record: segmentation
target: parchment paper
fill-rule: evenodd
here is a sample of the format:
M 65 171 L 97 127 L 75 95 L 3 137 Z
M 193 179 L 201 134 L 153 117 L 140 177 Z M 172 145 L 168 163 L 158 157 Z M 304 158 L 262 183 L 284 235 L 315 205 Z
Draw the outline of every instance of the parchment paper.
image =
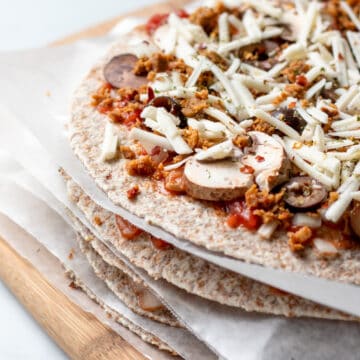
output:
M 103 242 L 134 271 L 153 289 L 187 326 L 192 332 L 205 341 L 215 352 L 228 359 L 238 359 L 240 355 L 246 359 L 288 359 L 290 355 L 295 359 L 333 359 L 338 357 L 351 359 L 358 350 L 358 338 L 360 331 L 360 324 L 332 321 L 308 319 L 293 319 L 249 313 L 233 308 L 217 304 L 187 293 L 165 282 L 152 279 L 142 270 L 134 266 L 123 256 L 117 252 L 111 244 Z M 48 203 L 61 210 L 61 205 L 42 190 L 30 176 L 22 174 L 16 177 L 18 182 Z M 77 213 L 80 219 L 95 235 L 99 237 L 95 230 L 67 199 L 64 193 L 63 202 Z
M 186 359 L 211 359 L 215 357 L 207 350 L 205 346 L 186 330 L 178 328 L 174 328 L 151 320 L 138 315 L 129 310 L 107 287 L 104 283 L 96 277 L 86 259 L 82 254 L 78 246 L 75 238 L 76 234 L 70 226 L 60 216 L 44 203 L 17 185 L 7 182 L 2 182 L 0 186 L 0 211 L 32 235 L 52 253 L 68 270 L 72 270 L 99 299 L 108 306 L 124 316 L 136 325 L 160 338 L 173 348 L 182 356 Z M 69 252 L 74 250 L 75 255 L 73 259 L 69 259 Z M 5 237 L 10 240 L 14 237 Z
M 134 266 L 123 256 L 117 252 L 111 244 L 104 242 L 110 249 L 148 284 L 163 300 L 192 332 L 207 343 L 216 353 L 227 359 L 290 359 L 351 359 L 360 349 L 358 340 L 360 333 L 360 325 L 356 323 L 309 319 L 286 319 L 286 318 L 245 312 L 238 309 L 220 305 L 189 294 L 171 285 L 166 282 L 152 279 L 142 270 Z M 21 186 L 28 189 L 41 198 L 60 213 L 64 213 L 63 208 L 52 195 L 46 192 L 37 182 L 24 172 L 13 174 Z M 99 236 L 96 231 L 66 198 L 66 192 L 57 198 L 63 198 L 63 202 L 77 213 L 79 218 L 95 235 Z
M 78 305 L 86 311 L 92 314 L 117 333 L 124 339 L 132 345 L 146 357 L 150 359 L 156 359 L 169 360 L 174 358 L 162 352 L 150 345 L 144 342 L 137 336 L 107 316 L 103 309 L 89 298 L 86 294 L 81 291 L 77 291 L 69 287 L 69 278 L 65 275 L 63 266 L 56 258 L 47 251 L 47 249 L 20 227 L 11 221 L 4 215 L 0 213 L 0 234 L 4 237 L 12 240 L 10 245 L 24 258 L 28 260 L 35 266 L 37 270 L 45 274 L 46 272 L 46 278 L 52 285 L 63 293 L 74 303 Z

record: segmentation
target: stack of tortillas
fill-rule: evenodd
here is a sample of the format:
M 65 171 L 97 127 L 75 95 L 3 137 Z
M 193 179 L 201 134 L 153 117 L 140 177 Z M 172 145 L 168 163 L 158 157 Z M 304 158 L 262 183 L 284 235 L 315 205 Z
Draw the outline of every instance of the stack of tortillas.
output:
M 118 73 L 120 91 L 123 80 L 128 87 L 139 87 L 132 70 L 126 70 L 126 63 L 116 68 L 119 56 L 127 54 L 127 61 L 133 61 L 133 57 L 145 56 L 148 52 L 161 51 L 144 30 L 138 29 L 115 44 L 84 80 L 75 93 L 69 127 L 70 141 L 73 150 L 99 188 L 103 190 L 114 204 L 179 238 L 216 252 L 265 266 L 359 284 L 360 251 L 356 248 L 337 252 L 337 256 L 331 259 L 310 254 L 305 257 L 295 255 L 289 247 L 285 232 L 277 231 L 272 234 L 271 241 L 263 239 L 258 232 L 249 230 L 242 226 L 230 228 L 215 206 L 188 195 L 175 195 L 163 189 L 161 180 L 140 176 L 130 175 L 127 166 L 129 158 L 118 149 L 131 147 L 135 134 L 131 133 L 129 123 L 111 122 L 105 108 L 100 111 L 94 104 L 94 95 L 106 90 L 107 81 Z M 247 311 L 271 314 L 288 317 L 311 317 L 331 319 L 354 320 L 351 316 L 271 287 L 215 265 L 177 248 L 140 229 L 137 234 L 134 224 L 128 225 L 136 234 L 129 239 L 118 226 L 126 220 L 98 205 L 81 187 L 66 174 L 62 173 L 70 198 L 93 228 L 88 228 L 74 215 L 70 215 L 79 234 L 78 239 L 81 248 L 98 277 L 103 280 L 115 295 L 134 312 L 169 326 L 179 327 L 183 326 L 136 273 L 127 265 L 126 261 L 143 270 L 152 278 L 164 280 L 171 285 L 203 298 L 227 306 L 240 308 Z M 160 128 L 148 134 L 148 142 L 157 141 L 165 147 L 171 145 L 181 156 L 181 151 L 186 152 L 186 146 L 175 135 L 171 138 L 162 137 L 162 142 L 158 138 L 163 135 Z M 193 50 L 184 44 L 193 34 L 190 27 L 181 31 L 180 16 L 171 20 L 178 36 L 177 40 L 184 51 L 185 62 L 192 62 L 185 55 Z M 272 17 L 279 18 L 276 6 L 270 1 L 264 12 L 255 5 L 256 14 L 264 20 Z M 228 190 L 221 187 L 210 189 L 197 185 L 196 191 L 208 191 L 203 197 L 228 194 Z M 174 353 L 173 349 L 150 335 L 143 335 L 144 339 L 164 349 Z M 223 28 L 228 18 L 233 27 L 238 23 L 224 10 L 225 16 L 219 19 L 219 28 Z M 201 155 L 213 157 L 218 160 L 227 150 L 225 148 Z M 189 93 L 202 71 L 188 80 Z M 181 56 L 174 45 L 174 50 L 161 49 L 171 55 Z M 139 131 L 155 125 L 149 113 L 149 121 Z M 252 11 L 243 22 L 255 21 Z M 222 45 L 231 44 L 226 37 L 222 39 Z M 139 95 L 145 98 L 155 96 L 149 93 Z M 251 73 L 244 78 L 250 84 Z M 299 46 L 298 53 L 307 51 Z M 136 332 L 125 320 L 125 325 Z M 134 191 L 133 196 L 129 196 L 129 191 Z M 177 91 L 176 87 L 166 91 Z M 139 137 L 136 141 L 146 141 Z M 212 118 L 216 115 L 213 108 Z

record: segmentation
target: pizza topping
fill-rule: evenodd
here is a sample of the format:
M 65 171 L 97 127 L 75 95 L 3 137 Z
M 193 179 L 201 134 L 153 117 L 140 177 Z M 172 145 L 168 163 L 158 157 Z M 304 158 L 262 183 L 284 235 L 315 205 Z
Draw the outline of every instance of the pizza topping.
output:
M 128 240 L 132 240 L 139 236 L 143 231 L 123 218 L 118 215 L 115 215 L 116 224 L 121 234 L 124 238 Z
M 298 227 L 307 226 L 311 228 L 318 228 L 322 225 L 322 221 L 320 216 L 318 214 L 314 213 L 307 213 L 309 214 L 303 213 L 296 213 L 293 218 L 292 220 L 292 224 L 294 227 Z
M 227 140 L 227 141 L 220 143 L 209 148 L 205 150 L 200 151 L 195 155 L 195 159 L 198 161 L 211 161 L 220 160 L 231 157 L 234 153 L 234 147 L 232 141 L 233 140 Z
M 122 54 L 114 57 L 108 62 L 104 68 L 104 77 L 106 81 L 116 88 L 128 88 L 139 87 L 148 83 L 145 77 L 135 75 L 133 70 L 138 59 L 135 55 L 129 54 Z
M 140 128 L 134 128 L 130 131 L 129 135 L 130 139 L 139 141 L 146 151 L 147 154 L 150 154 L 155 147 L 158 146 L 163 149 L 167 150 L 172 151 L 174 150 L 172 146 L 168 140 L 165 137 L 157 135 L 153 133 L 139 129 Z
M 293 232 L 289 232 L 288 237 L 289 235 L 289 243 L 290 249 L 294 252 L 299 252 L 304 250 L 307 243 L 312 239 L 313 233 L 311 229 L 307 226 L 305 226 Z
M 127 193 L 127 197 L 129 200 L 133 200 L 137 198 L 138 194 L 140 193 L 140 189 L 138 185 L 135 185 L 133 186 L 129 189 L 128 189 L 126 193 Z
M 254 230 L 258 229 L 261 223 L 261 219 L 247 206 L 246 202 L 242 201 L 235 201 L 228 204 L 228 210 L 230 214 L 227 220 L 228 226 L 232 228 L 236 228 L 241 225 L 245 226 L 248 230 Z
M 157 238 L 153 236 L 151 236 L 150 240 L 153 246 L 158 250 L 169 250 L 173 248 L 173 246 L 165 241 L 161 239 Z
M 166 190 L 172 193 L 176 193 L 178 194 L 185 193 L 186 190 L 185 187 L 184 170 L 181 166 L 181 168 L 174 169 L 169 171 L 165 177 L 164 181 L 164 185 Z
M 199 199 L 213 201 L 229 200 L 241 197 L 253 182 L 251 174 L 241 173 L 240 168 L 242 165 L 239 161 L 225 160 L 207 163 L 198 161 L 193 158 L 186 161 L 184 172 L 186 193 L 195 198 Z
M 148 176 L 153 174 L 156 170 L 156 165 L 150 155 L 145 155 L 137 159 L 131 160 L 126 164 L 126 170 L 128 171 L 129 175 L 136 176 Z
M 329 241 L 325 240 L 321 238 L 314 238 L 313 240 L 313 244 L 316 250 L 320 253 L 321 257 L 333 257 L 339 254 L 339 250 Z
M 119 138 L 118 140 L 118 135 L 116 131 L 116 129 L 111 123 L 107 123 L 105 127 L 103 143 L 102 145 L 101 158 L 103 161 L 107 161 L 112 160 L 116 157 L 117 153 Z
M 285 108 L 281 108 L 274 111 L 272 115 L 279 120 L 284 122 L 295 130 L 299 133 L 302 133 L 307 123 L 306 122 L 300 115 L 297 110 L 289 107 Z
M 157 297 L 153 294 L 151 290 L 142 284 L 136 282 L 132 282 L 131 285 L 135 294 L 137 298 L 138 304 L 143 311 L 147 311 L 151 312 L 160 310 L 165 308 L 164 306 Z
M 177 117 L 179 117 L 180 121 L 179 125 L 178 123 L 179 128 L 185 128 L 187 125 L 187 120 L 179 103 L 177 102 L 172 98 L 168 96 L 160 96 L 155 98 L 149 102 L 149 106 L 153 106 L 157 108 L 163 108 L 168 112 Z
M 360 200 L 360 21 L 357 17 L 360 7 L 356 1 L 338 1 L 318 2 L 305 0 L 295 3 L 247 0 L 249 1 L 229 1 L 209 7 L 203 7 L 190 14 L 180 12 L 153 16 L 146 25 L 150 40 L 134 50 L 135 55 L 123 54 L 113 58 L 104 68 L 105 84 L 94 94 L 92 104 L 102 114 L 106 114 L 117 127 L 127 126 L 132 144 L 121 144 L 121 149 L 129 145 L 133 154 L 122 151 L 122 159 L 129 157 L 126 167 L 130 175 L 149 176 L 156 181 L 164 180 L 166 190 L 174 194 L 186 194 L 197 199 L 215 201 L 236 201 L 245 196 L 246 206 L 262 223 L 258 231 L 263 238 L 270 239 L 274 231 L 292 228 L 289 245 L 295 252 L 313 244 L 315 249 L 325 249 L 327 245 L 318 241 L 319 236 L 309 236 L 309 229 L 318 231 L 324 221 L 341 224 L 347 219 L 351 223 L 349 212 L 352 203 Z M 104 159 L 117 159 L 116 129 L 112 128 L 104 138 Z M 244 225 L 240 214 L 232 214 L 230 226 Z M 359 235 L 353 219 L 353 232 Z M 350 212 L 357 214 L 355 204 Z
M 356 236 L 360 237 L 360 202 L 356 201 L 354 201 L 352 207 L 350 211 L 350 221 L 351 227 Z
M 298 209 L 306 209 L 311 208 L 321 203 L 325 198 L 327 194 L 325 187 L 321 184 L 315 180 L 309 177 L 301 176 L 303 177 L 294 177 L 285 185 L 286 191 L 284 198 L 285 202 L 291 206 Z
M 252 167 L 254 170 L 255 182 L 259 185 L 260 189 L 264 189 L 269 191 L 277 185 L 287 180 L 289 176 L 289 163 L 287 158 L 281 145 L 270 136 L 263 133 L 253 131 L 255 132 L 248 132 L 252 140 L 252 146 L 244 148 L 245 155 L 241 159 L 241 161 L 244 165 Z

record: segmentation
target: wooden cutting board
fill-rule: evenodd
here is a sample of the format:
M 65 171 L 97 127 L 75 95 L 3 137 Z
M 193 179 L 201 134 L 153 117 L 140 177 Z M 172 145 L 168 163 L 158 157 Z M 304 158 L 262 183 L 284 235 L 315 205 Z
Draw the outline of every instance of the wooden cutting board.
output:
M 84 311 L 79 307 L 71 302 L 63 293 L 53 287 L 42 274 L 37 271 L 29 262 L 25 260 L 10 247 L 5 240 L 0 238 L 0 278 L 36 320 L 63 350 L 73 359 L 83 359 L 86 353 L 86 360 L 94 359 L 127 360 L 142 360 L 146 358 L 117 334 L 99 321 L 92 315 Z M 71 43 L 82 38 L 98 36 L 105 34 L 120 20 L 128 16 L 141 16 L 148 17 L 155 13 L 164 13 L 180 8 L 190 1 L 186 0 L 172 0 L 165 3 L 156 4 L 128 14 L 122 15 L 103 23 L 67 37 L 52 44 L 51 46 Z

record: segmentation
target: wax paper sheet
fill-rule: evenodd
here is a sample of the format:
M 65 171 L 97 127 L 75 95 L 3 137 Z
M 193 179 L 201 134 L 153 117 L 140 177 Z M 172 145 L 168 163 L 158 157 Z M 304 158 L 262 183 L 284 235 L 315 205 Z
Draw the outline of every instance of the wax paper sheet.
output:
M 39 272 L 46 274 L 46 278 L 52 285 L 63 293 L 74 303 L 78 305 L 86 311 L 92 314 L 103 323 L 108 326 L 117 333 L 124 339 L 131 344 L 147 358 L 152 359 L 161 359 L 166 360 L 173 359 L 174 357 L 163 353 L 152 346 L 144 342 L 137 336 L 107 316 L 103 309 L 93 301 L 82 291 L 75 291 L 69 286 L 70 280 L 65 274 L 64 269 L 60 262 L 52 255 L 48 252 L 46 248 L 42 245 L 34 238 L 4 215 L 0 213 L 0 234 L 7 239 L 11 239 L 11 247 L 16 250 L 18 254 L 32 263 Z
M 177 316 L 194 334 L 207 343 L 209 347 L 222 357 L 228 359 L 290 359 L 334 359 L 340 357 L 344 359 L 352 359 L 359 349 L 358 339 L 360 332 L 360 324 L 338 321 L 307 319 L 287 319 L 282 317 L 251 313 L 212 302 L 187 293 L 166 282 L 152 279 L 142 270 L 134 266 L 109 243 L 104 241 L 111 251 L 123 261 L 151 287 Z M 29 175 L 23 172 L 12 174 L 19 185 L 27 189 L 51 206 L 59 213 L 66 217 L 63 206 L 70 208 L 76 213 L 80 221 L 101 239 L 94 228 L 87 221 L 81 213 L 67 200 L 66 191 L 57 193 L 57 197 L 63 203 L 61 204 Z
M 77 244 L 75 231 L 54 211 L 42 201 L 20 187 L 8 181 L 2 181 L 0 185 L 0 211 L 32 235 L 69 270 L 73 271 L 92 292 L 106 305 L 128 319 L 133 323 L 146 331 L 158 337 L 172 347 L 186 359 L 210 359 L 214 356 L 207 350 L 205 346 L 186 330 L 161 324 L 136 314 L 126 307 L 107 287 L 104 283 L 96 277 L 86 259 L 82 254 Z M 5 229 L 3 235 L 11 243 L 17 237 L 7 236 Z M 70 251 L 76 255 L 72 258 L 68 258 Z M 19 247 L 28 245 L 23 241 Z M 163 353 L 155 359 L 167 355 Z

